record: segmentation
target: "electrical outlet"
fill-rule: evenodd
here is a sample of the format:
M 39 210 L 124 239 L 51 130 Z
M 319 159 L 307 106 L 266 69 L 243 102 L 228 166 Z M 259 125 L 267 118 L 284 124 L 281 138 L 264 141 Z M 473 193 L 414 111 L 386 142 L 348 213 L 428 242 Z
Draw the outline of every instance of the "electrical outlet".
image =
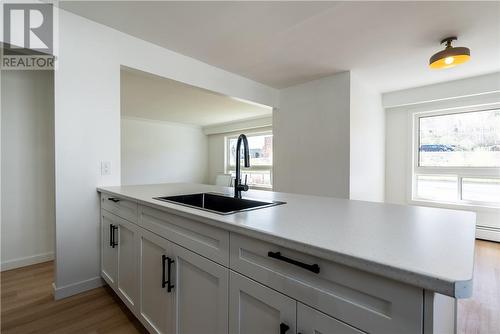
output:
M 101 161 L 101 175 L 111 175 L 111 162 L 109 161 Z

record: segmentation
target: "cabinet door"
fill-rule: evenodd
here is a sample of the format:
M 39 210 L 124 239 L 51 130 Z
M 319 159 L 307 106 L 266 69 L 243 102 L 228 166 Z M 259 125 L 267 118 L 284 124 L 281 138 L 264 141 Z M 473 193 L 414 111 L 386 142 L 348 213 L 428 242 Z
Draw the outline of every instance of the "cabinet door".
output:
M 115 218 L 112 214 L 102 210 L 101 213 L 101 275 L 104 279 L 112 288 L 116 287 L 117 276 L 118 270 L 118 249 L 112 245 L 112 236 L 115 232 L 114 227 L 117 226 Z
M 300 334 L 362 334 L 362 332 L 346 324 L 326 315 L 303 304 L 297 302 L 297 333 Z
M 229 270 L 210 260 L 182 247 L 177 245 L 173 245 L 173 251 L 175 262 L 175 279 L 173 282 L 174 287 L 175 329 L 175 334 L 223 334 L 228 332 L 228 274 Z
M 139 245 L 140 259 L 139 264 L 140 286 L 139 319 L 150 333 L 171 333 L 173 316 L 173 290 L 169 292 L 167 286 L 164 282 L 168 277 L 168 261 L 167 257 L 171 257 L 171 243 L 164 239 L 144 229 L 140 229 L 139 238 Z
M 295 329 L 296 321 L 296 301 L 280 293 L 275 291 L 230 270 L 229 322 L 230 334 L 254 334 L 269 333 L 292 334 L 296 333 Z
M 139 241 L 138 232 L 138 228 L 136 225 L 117 217 L 116 221 L 119 228 L 115 232 L 115 234 L 118 252 L 118 275 L 116 292 L 132 311 L 136 311 L 139 286 L 138 263 L 139 265 L 138 250 Z

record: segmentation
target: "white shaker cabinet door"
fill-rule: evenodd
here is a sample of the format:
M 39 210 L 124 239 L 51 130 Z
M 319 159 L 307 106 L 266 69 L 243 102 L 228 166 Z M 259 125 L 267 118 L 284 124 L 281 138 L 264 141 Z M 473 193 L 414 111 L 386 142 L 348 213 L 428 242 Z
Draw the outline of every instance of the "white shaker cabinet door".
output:
M 296 334 L 296 301 L 278 292 L 234 272 L 230 271 L 229 322 L 230 334 Z
M 119 229 L 115 229 L 115 244 L 118 250 L 118 273 L 117 277 L 116 292 L 127 306 L 135 313 L 138 304 L 139 284 L 138 266 L 139 262 L 138 254 L 139 238 L 138 234 L 139 230 L 138 226 L 121 218 L 117 217 L 115 222 Z
M 116 230 L 118 227 L 115 216 L 103 210 L 101 212 L 101 272 L 102 276 L 105 280 L 112 288 L 116 287 L 118 268 L 118 249 L 113 238 L 116 237 Z
M 174 294 L 175 330 L 175 334 L 221 334 L 228 333 L 228 292 L 229 284 L 228 269 L 210 260 L 180 246 L 173 244 L 175 278 L 172 282 Z
M 364 333 L 350 326 L 323 313 L 313 309 L 301 303 L 297 303 L 297 333 L 300 334 L 360 334 Z
M 140 320 L 150 333 L 164 334 L 173 332 L 173 290 L 168 288 L 168 273 L 172 271 L 172 264 L 169 260 L 173 258 L 170 242 L 144 229 L 140 229 L 139 240 L 139 250 L 140 256 L 139 265 L 140 297 L 138 315 Z

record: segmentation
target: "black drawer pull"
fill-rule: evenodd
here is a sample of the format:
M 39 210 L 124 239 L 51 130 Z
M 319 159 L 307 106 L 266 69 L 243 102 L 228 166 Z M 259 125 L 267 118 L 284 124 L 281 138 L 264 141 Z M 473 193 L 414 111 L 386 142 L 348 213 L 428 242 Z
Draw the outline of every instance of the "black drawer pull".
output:
M 175 261 L 165 255 L 162 255 L 162 288 L 168 287 L 167 288 L 167 292 L 171 292 L 171 291 L 174 287 L 174 286 L 171 282 L 171 266 Z M 166 268 L 165 267 L 167 263 L 167 277 L 165 277 Z
M 284 256 L 282 256 L 280 252 L 273 252 L 269 251 L 268 253 L 268 257 L 269 257 L 289 263 L 297 266 L 310 271 L 317 274 L 320 272 L 320 268 L 318 264 L 312 264 L 312 265 L 301 262 Z
M 112 202 L 116 203 L 120 201 L 120 199 L 111 197 L 107 199 L 110 201 L 114 201 Z
M 109 227 L 110 227 L 109 232 L 109 246 L 112 247 L 113 245 L 113 224 L 110 224 Z
M 115 238 L 115 231 L 118 230 L 118 226 L 112 224 L 110 225 L 111 241 L 110 245 L 113 249 L 114 248 L 118 245 L 118 243 Z
M 285 334 L 290 328 L 289 326 L 284 323 L 281 323 L 280 326 L 280 334 Z
M 167 257 L 166 255 L 162 255 L 162 288 L 165 288 L 167 284 L 166 278 L 165 275 L 165 264 Z
M 171 266 L 175 261 L 169 257 L 167 257 L 167 265 L 168 269 L 167 280 L 167 292 L 171 292 L 174 287 L 173 283 L 172 285 L 171 282 Z

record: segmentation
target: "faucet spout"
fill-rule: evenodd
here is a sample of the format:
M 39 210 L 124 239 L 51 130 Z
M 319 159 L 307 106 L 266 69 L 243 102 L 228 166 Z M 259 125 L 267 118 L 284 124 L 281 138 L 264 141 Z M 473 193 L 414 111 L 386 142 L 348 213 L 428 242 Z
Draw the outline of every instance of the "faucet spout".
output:
M 244 153 L 244 165 L 246 168 L 250 167 L 250 162 L 249 147 L 247 137 L 242 133 L 238 138 L 236 148 L 236 175 L 234 187 L 234 198 L 241 198 L 241 191 L 248 191 L 248 186 L 245 180 L 245 184 L 241 184 L 241 146 L 243 143 Z

